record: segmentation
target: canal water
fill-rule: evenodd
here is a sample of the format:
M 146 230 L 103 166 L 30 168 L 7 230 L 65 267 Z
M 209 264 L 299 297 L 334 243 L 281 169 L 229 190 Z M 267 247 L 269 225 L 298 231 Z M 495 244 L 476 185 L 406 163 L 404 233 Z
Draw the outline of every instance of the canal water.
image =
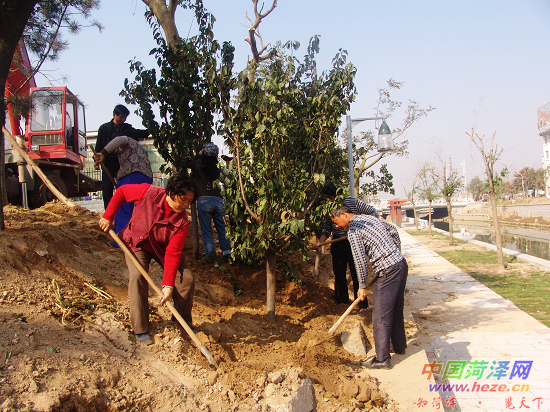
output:
M 546 231 L 520 227 L 501 225 L 501 235 L 503 247 L 509 249 L 544 259 L 550 260 L 550 231 Z M 494 235 L 490 226 L 483 222 L 464 222 L 459 224 L 453 224 L 453 233 L 459 232 L 472 239 L 478 240 L 490 244 L 496 244 Z M 433 223 L 434 227 L 449 232 L 449 223 L 438 221 Z

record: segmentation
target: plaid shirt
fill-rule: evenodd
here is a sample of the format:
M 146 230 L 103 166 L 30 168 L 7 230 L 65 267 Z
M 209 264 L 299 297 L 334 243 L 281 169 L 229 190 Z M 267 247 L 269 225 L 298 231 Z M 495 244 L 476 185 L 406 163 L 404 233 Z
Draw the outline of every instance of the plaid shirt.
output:
M 348 230 L 348 239 L 350 243 L 357 273 L 360 288 L 365 288 L 367 284 L 368 266 L 367 256 L 370 261 L 377 276 L 384 276 L 384 270 L 400 262 L 403 258 L 396 243 L 388 232 L 385 224 L 379 218 L 367 215 L 354 215 L 350 222 Z
M 343 202 L 345 206 L 349 207 L 353 214 L 358 215 L 370 215 L 378 218 L 379 217 L 378 213 L 374 207 L 358 199 L 350 197 L 346 197 Z M 329 216 L 325 221 L 321 235 L 325 235 L 328 239 L 332 233 L 334 240 L 348 235 L 347 231 L 340 228 L 333 223 Z M 381 220 L 386 228 L 387 231 L 394 241 L 399 249 L 401 249 L 401 244 L 399 235 L 395 227 L 391 224 Z
M 362 201 L 355 198 L 350 197 L 346 197 L 343 202 L 343 205 L 349 207 L 353 214 L 360 215 L 369 215 L 379 217 L 378 213 L 374 207 Z M 328 239 L 332 233 L 334 239 L 340 238 L 346 236 L 347 236 L 347 230 L 344 230 L 338 227 L 334 224 L 329 216 L 325 221 L 321 235 L 325 235 Z

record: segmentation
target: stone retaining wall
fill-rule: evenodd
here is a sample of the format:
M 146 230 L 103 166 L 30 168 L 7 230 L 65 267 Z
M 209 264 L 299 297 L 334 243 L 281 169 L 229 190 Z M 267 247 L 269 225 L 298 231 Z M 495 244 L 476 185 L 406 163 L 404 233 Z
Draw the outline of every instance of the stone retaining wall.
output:
M 510 215 L 514 214 L 520 217 L 541 217 L 550 218 L 550 203 L 548 204 L 529 204 L 511 205 L 507 205 L 497 206 L 498 212 L 506 215 Z
M 512 223 L 515 220 L 527 219 L 531 218 L 536 219 L 534 223 L 538 223 L 537 219 L 543 222 L 550 222 L 550 203 L 546 204 L 530 204 L 508 205 L 501 205 L 497 206 L 499 220 L 505 220 Z M 454 220 L 480 221 L 484 220 L 489 221 L 492 214 L 488 203 L 476 202 L 478 203 L 471 203 L 462 209 L 458 209 L 453 215 Z M 522 221 L 522 224 L 527 223 Z

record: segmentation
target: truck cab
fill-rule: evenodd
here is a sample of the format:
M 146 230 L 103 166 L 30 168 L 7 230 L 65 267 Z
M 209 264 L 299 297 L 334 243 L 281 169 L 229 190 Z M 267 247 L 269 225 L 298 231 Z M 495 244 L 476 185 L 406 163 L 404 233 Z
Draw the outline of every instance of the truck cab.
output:
M 25 147 L 28 155 L 40 168 L 56 188 L 66 197 L 84 197 L 90 192 L 100 190 L 100 182 L 82 173 L 86 163 L 87 149 L 85 110 L 83 103 L 66 87 L 29 87 L 28 110 L 25 115 L 24 134 L 20 135 L 21 145 Z M 8 143 L 5 147 L 5 161 L 6 167 L 17 171 L 18 178 L 21 183 L 25 182 L 25 186 L 28 193 L 28 203 L 31 208 L 39 207 L 56 198 L 28 164 L 23 166 L 24 161 L 15 149 Z M 19 122 L 12 121 L 11 129 L 20 129 Z M 14 116 L 8 103 L 8 115 L 11 121 Z
M 26 124 L 26 147 L 29 155 L 33 160 L 42 161 L 55 161 L 84 167 L 87 150 L 86 141 L 85 111 L 83 105 L 74 94 L 69 91 L 67 87 L 50 87 L 46 88 L 32 87 L 30 91 L 30 109 L 29 118 Z

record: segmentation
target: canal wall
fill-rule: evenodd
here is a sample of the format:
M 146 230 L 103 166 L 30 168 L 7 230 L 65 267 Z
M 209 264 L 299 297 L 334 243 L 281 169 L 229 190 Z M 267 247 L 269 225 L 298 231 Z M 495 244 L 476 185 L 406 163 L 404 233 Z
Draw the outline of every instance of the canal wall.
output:
M 499 214 L 510 215 L 517 215 L 518 217 L 527 218 L 543 217 L 546 220 L 550 220 L 550 203 L 546 204 L 529 204 L 507 205 L 501 205 L 497 207 Z
M 497 205 L 497 208 L 499 219 L 506 219 L 517 218 L 521 219 L 532 218 L 541 218 L 547 221 L 550 221 L 550 203 L 543 203 L 539 204 L 528 204 L 506 205 Z M 457 213 L 453 213 L 453 218 L 460 220 L 489 220 L 491 215 L 490 207 L 487 203 L 475 202 L 477 203 L 472 203 L 463 208 L 458 210 Z

